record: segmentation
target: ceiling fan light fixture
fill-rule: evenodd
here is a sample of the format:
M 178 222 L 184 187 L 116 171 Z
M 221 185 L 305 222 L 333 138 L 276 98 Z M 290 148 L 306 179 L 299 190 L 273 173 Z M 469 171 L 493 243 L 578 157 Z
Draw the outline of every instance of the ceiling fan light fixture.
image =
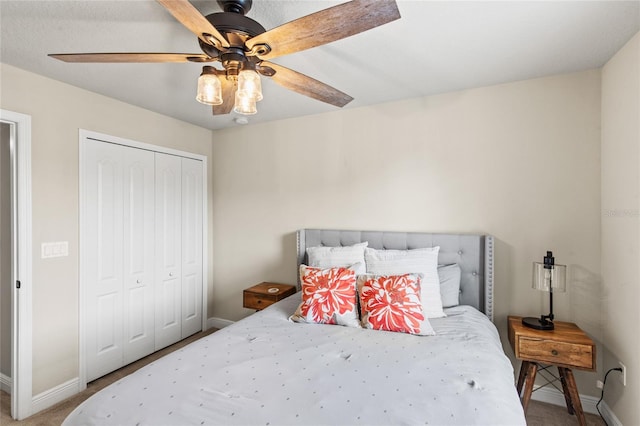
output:
M 210 66 L 204 66 L 201 74 L 198 79 L 196 100 L 207 105 L 220 105 L 223 103 L 221 82 L 215 72 L 215 68 Z
M 247 97 L 240 95 L 238 90 L 235 95 L 235 99 L 234 112 L 244 115 L 252 115 L 257 113 L 256 102 L 254 98 Z
M 255 70 L 249 69 L 245 69 L 239 72 L 238 79 L 238 87 L 237 92 L 240 96 L 254 99 L 254 101 L 259 101 L 263 99 L 261 88 L 261 82 L 259 74 Z

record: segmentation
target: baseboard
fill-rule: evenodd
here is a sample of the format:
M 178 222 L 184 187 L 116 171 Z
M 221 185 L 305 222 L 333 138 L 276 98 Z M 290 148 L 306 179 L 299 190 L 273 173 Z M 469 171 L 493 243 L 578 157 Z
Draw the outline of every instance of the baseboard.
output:
M 566 406 L 565 398 L 563 393 L 554 388 L 545 387 L 545 388 L 536 387 L 531 396 L 534 400 L 560 406 Z M 609 426 L 623 426 L 622 424 L 607 404 L 603 400 L 599 406 L 603 417 Z M 599 415 L 596 405 L 599 399 L 599 398 L 584 395 L 580 395 L 580 399 L 584 412 Z
M 230 320 L 219 318 L 213 317 L 207 319 L 207 328 L 215 328 L 219 329 L 224 328 L 234 323 L 235 322 Z
M 77 377 L 39 394 L 33 397 L 32 406 L 32 414 L 36 413 L 52 406 L 78 393 L 80 383 Z
M 616 417 L 614 413 L 607 404 L 603 401 L 600 404 L 600 410 L 604 419 L 609 426 L 623 426 L 623 425 L 620 420 Z
M 0 374 L 0 390 L 5 392 L 9 394 L 11 394 L 12 383 L 12 379 L 4 374 Z
M 554 388 L 534 386 L 534 391 L 531 396 L 532 399 L 538 401 L 552 404 L 554 405 L 565 406 L 566 404 L 565 398 L 563 393 Z M 583 395 L 579 395 L 584 412 L 594 414 L 598 414 L 596 404 L 599 398 Z

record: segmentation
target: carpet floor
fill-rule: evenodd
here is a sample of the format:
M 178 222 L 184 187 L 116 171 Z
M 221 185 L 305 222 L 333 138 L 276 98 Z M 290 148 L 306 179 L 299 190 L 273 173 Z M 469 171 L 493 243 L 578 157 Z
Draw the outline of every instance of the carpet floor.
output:
M 88 384 L 86 390 L 22 421 L 14 421 L 10 415 L 10 396 L 4 392 L 0 392 L 0 426 L 58 426 L 74 408 L 98 391 L 125 376 L 130 374 L 151 362 L 167 354 L 211 333 L 217 330 L 211 329 L 204 332 L 198 333 L 186 339 L 113 372 Z M 553 405 L 531 400 L 526 417 L 528 426 L 561 426 L 578 424 L 575 416 L 569 415 L 565 407 Z M 605 424 L 599 416 L 586 413 L 587 426 L 600 426 Z

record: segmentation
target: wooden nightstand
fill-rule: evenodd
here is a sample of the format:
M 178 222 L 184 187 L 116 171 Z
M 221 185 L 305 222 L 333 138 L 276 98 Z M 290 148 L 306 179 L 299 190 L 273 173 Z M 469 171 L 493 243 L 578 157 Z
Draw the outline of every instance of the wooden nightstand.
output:
M 247 289 L 243 290 L 243 307 L 257 310 L 261 310 L 276 302 L 285 298 L 295 293 L 296 289 L 294 285 L 281 284 L 277 283 L 263 282 Z
M 545 365 L 557 367 L 569 414 L 576 414 L 580 426 L 586 423 L 574 377 L 571 369 L 575 368 L 588 371 L 596 371 L 596 347 L 594 343 L 576 324 L 558 321 L 554 321 L 555 329 L 551 331 L 536 330 L 522 325 L 522 317 L 516 316 L 508 316 L 508 323 L 509 340 L 517 358 L 522 360 L 517 386 L 517 390 L 520 395 L 524 386 L 521 400 L 525 413 L 530 400 L 537 371 Z

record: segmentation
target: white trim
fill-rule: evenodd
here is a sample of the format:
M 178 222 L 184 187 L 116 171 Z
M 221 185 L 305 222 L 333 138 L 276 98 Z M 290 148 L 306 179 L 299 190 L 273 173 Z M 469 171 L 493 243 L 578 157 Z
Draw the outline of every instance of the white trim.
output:
M 12 379 L 4 374 L 0 373 L 0 390 L 5 392 L 11 395 Z
M 79 129 L 79 141 L 81 142 L 85 138 L 103 142 L 115 144 L 162 153 L 189 158 L 200 160 L 206 163 L 207 156 L 174 149 L 156 145 L 136 141 L 128 139 L 87 130 L 83 129 Z
M 33 397 L 33 412 L 36 413 L 52 406 L 66 399 L 75 395 L 79 392 L 79 378 L 75 378 L 56 386 Z
M 221 329 L 233 324 L 235 322 L 230 320 L 214 317 L 207 319 L 206 329 L 214 328 L 219 329 Z
M 208 306 L 208 249 L 209 244 L 208 237 L 208 196 L 207 192 L 208 170 L 207 156 L 202 156 L 201 160 L 203 169 L 202 196 L 202 242 L 203 246 L 202 257 L 202 320 L 202 329 L 203 331 L 207 329 Z
M 600 411 L 602 412 L 602 416 L 606 422 L 610 426 L 623 426 L 622 422 L 620 421 L 611 409 L 604 400 L 600 404 Z
M 531 398 L 534 400 L 560 406 L 566 406 L 564 394 L 556 389 L 547 387 L 542 388 L 539 386 L 535 386 Z M 580 395 L 580 399 L 584 412 L 598 415 L 596 404 L 599 398 L 585 395 Z
M 544 402 L 564 407 L 566 406 L 565 399 L 563 393 L 553 388 L 540 388 L 539 386 L 534 388 L 534 391 L 531 398 L 537 401 Z M 615 415 L 615 414 L 604 400 L 600 404 L 600 410 L 604 419 L 609 426 L 623 426 L 619 419 Z M 584 395 L 579 395 L 584 412 L 599 415 L 596 405 L 599 399 L 600 398 Z
M 0 108 L 0 120 L 15 124 L 14 159 L 15 170 L 12 174 L 18 179 L 13 197 L 15 216 L 20 219 L 12 225 L 14 229 L 13 244 L 17 246 L 16 255 L 12 269 L 14 284 L 18 279 L 21 283 L 21 289 L 12 284 L 12 323 L 11 328 L 12 338 L 11 345 L 12 349 L 11 372 L 12 381 L 11 404 L 11 414 L 13 418 L 20 420 L 30 416 L 32 412 L 32 222 L 31 181 L 31 116 L 6 110 Z
M 203 331 L 207 329 L 208 283 L 208 196 L 207 191 L 208 169 L 207 157 L 204 155 L 187 152 L 113 136 L 83 129 L 79 129 L 78 149 L 79 155 L 79 265 L 79 292 L 78 296 L 79 304 L 79 328 L 78 351 L 79 355 L 78 392 L 83 391 L 87 386 L 85 338 L 84 318 L 86 314 L 84 307 L 85 294 L 82 283 L 85 276 L 83 254 L 83 236 L 84 220 L 86 216 L 83 189 L 84 165 L 83 161 L 85 148 L 84 140 L 88 139 L 115 144 L 188 158 L 202 161 L 203 173 L 203 180 L 202 184 L 203 198 L 202 206 L 203 210 L 202 227 L 203 236 L 202 245 L 202 282 L 202 321 Z

